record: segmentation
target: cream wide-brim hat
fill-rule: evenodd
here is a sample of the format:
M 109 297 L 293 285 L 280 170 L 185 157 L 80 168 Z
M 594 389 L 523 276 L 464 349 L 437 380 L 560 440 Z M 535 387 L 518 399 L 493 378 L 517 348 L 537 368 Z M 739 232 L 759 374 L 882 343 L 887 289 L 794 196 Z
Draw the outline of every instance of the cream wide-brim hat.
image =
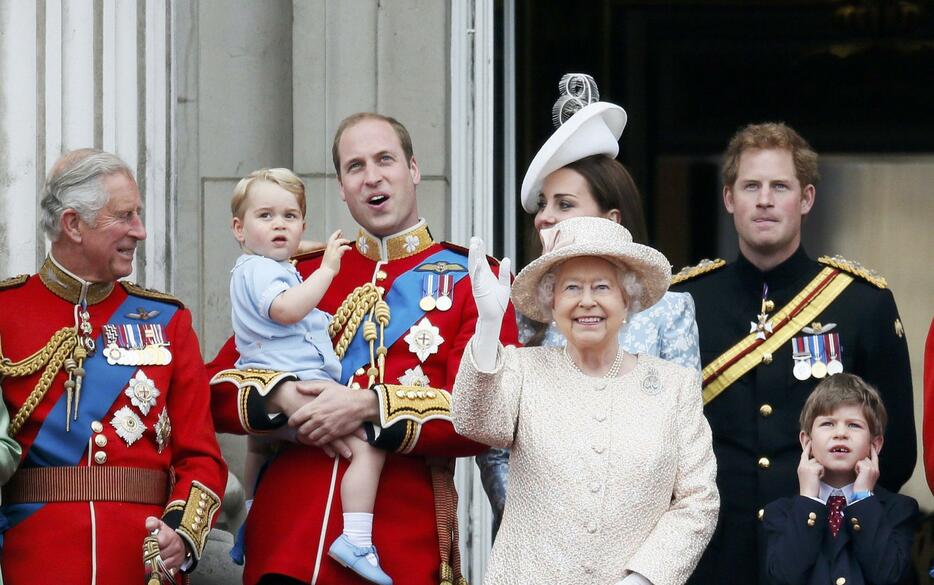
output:
M 660 300 L 667 290 L 671 279 L 671 266 L 664 254 L 649 246 L 633 243 L 630 232 L 620 224 L 608 219 L 596 217 L 575 217 L 560 222 L 548 230 L 542 230 L 543 244 L 546 252 L 528 265 L 516 276 L 512 286 L 511 297 L 515 307 L 524 315 L 538 322 L 548 322 L 551 318 L 543 309 L 539 295 L 539 282 L 556 265 L 572 258 L 590 256 L 602 258 L 635 274 L 637 281 L 643 286 L 639 302 L 641 310 L 647 309 Z
M 571 163 L 589 156 L 600 154 L 615 158 L 619 151 L 619 141 L 627 122 L 627 114 L 620 106 L 606 102 L 595 102 L 580 109 L 557 129 L 537 153 L 530 164 L 522 183 L 520 194 L 520 200 L 527 213 L 535 213 L 544 180 L 549 174 Z

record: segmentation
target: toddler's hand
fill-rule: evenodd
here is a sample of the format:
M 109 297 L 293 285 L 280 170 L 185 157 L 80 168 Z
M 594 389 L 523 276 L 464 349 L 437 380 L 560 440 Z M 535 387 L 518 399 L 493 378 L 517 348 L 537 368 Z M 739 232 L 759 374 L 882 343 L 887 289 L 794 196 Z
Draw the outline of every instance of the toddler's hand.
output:
M 857 477 L 853 487 L 854 492 L 873 491 L 880 474 L 878 451 L 873 444 L 870 450 L 870 456 L 861 460 L 856 463 L 855 469 Z
M 819 497 L 820 487 L 820 481 L 824 472 L 824 467 L 811 455 L 811 440 L 808 438 L 805 443 L 797 470 L 800 489 L 800 495 L 811 497 Z
M 350 241 L 341 237 L 341 230 L 336 230 L 328 239 L 327 244 L 322 263 L 322 267 L 326 267 L 332 270 L 335 274 L 339 271 L 343 254 L 350 249 Z

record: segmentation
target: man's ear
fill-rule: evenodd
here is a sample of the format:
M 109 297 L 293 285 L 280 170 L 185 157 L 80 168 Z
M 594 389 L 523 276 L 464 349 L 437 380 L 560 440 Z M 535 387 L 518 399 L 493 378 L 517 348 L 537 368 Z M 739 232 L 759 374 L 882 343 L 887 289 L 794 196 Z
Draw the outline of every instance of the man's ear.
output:
M 813 206 L 816 195 L 816 189 L 813 184 L 809 184 L 802 189 L 802 193 L 800 205 L 801 216 L 807 215 Z
M 417 185 L 420 183 L 420 171 L 417 164 L 414 154 L 410 161 L 409 166 L 409 171 L 411 175 L 414 184 Z
M 723 191 L 723 199 L 724 205 L 728 213 L 733 214 L 734 212 L 733 200 L 733 196 L 732 191 L 730 186 L 724 186 Z
M 71 241 L 78 244 L 82 243 L 81 223 L 83 223 L 77 211 L 71 208 L 67 208 L 63 212 L 60 219 L 60 231 L 62 236 L 67 238 Z

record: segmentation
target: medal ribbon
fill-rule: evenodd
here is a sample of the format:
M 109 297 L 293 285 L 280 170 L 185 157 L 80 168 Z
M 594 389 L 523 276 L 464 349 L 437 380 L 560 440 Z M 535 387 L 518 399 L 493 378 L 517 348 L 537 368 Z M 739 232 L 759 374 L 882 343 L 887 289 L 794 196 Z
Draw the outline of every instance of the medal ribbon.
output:
M 426 314 L 418 305 L 421 298 L 423 273 L 416 272 L 414 268 L 395 279 L 385 298 L 392 311 L 390 322 L 384 333 L 384 345 L 389 348 Z M 347 384 L 357 369 L 369 364 L 369 343 L 363 339 L 363 327 L 359 327 L 342 359 L 341 383 Z M 444 249 L 424 260 L 422 264 L 442 261 L 466 266 L 467 259 L 464 255 L 448 249 Z M 453 282 L 451 287 L 467 275 L 466 271 L 450 273 Z
M 851 275 L 830 267 L 823 269 L 805 288 L 773 317 L 773 333 L 765 340 L 757 339 L 755 333 L 751 333 L 706 366 L 702 371 L 703 381 L 703 399 L 705 406 L 734 382 L 761 363 L 762 355 L 775 352 L 805 326 L 812 321 L 837 298 L 854 279 Z
M 138 366 L 109 365 L 103 354 L 103 346 L 100 334 L 96 341 L 98 350 L 84 361 L 85 377 L 84 382 L 89 388 L 93 383 L 93 390 L 83 393 L 77 420 L 72 422 L 70 431 L 65 431 L 66 401 L 67 394 L 63 392 L 43 423 L 21 467 L 47 467 L 74 466 L 80 464 L 87 450 L 92 432 L 90 423 L 103 419 L 137 370 Z M 162 325 L 167 325 L 177 310 L 177 306 L 146 298 L 129 295 L 107 320 L 131 312 L 140 307 L 150 311 L 160 311 L 153 321 Z M 5 504 L 1 509 L 11 528 L 41 508 L 44 503 Z

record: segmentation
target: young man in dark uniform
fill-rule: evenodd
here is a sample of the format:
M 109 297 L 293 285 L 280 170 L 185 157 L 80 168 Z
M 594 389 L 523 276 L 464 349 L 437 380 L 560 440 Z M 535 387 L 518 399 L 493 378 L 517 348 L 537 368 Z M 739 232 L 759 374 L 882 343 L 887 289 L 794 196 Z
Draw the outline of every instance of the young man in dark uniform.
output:
M 879 485 L 896 492 L 915 469 L 916 449 L 911 377 L 907 347 L 894 299 L 883 277 L 841 257 L 811 259 L 801 246 L 801 223 L 814 204 L 818 178 L 817 155 L 796 131 L 779 122 L 746 126 L 733 137 L 723 159 L 723 200 L 737 230 L 740 252 L 735 262 L 705 261 L 676 275 L 672 290 L 691 293 L 696 304 L 702 362 L 705 411 L 713 431 L 722 503 L 718 529 L 690 583 L 695 584 L 757 583 L 761 543 L 757 529 L 763 505 L 773 500 L 796 493 L 795 473 L 800 457 L 797 417 L 809 393 L 822 378 L 843 371 L 856 374 L 878 388 L 891 417 L 885 433 L 885 456 Z

